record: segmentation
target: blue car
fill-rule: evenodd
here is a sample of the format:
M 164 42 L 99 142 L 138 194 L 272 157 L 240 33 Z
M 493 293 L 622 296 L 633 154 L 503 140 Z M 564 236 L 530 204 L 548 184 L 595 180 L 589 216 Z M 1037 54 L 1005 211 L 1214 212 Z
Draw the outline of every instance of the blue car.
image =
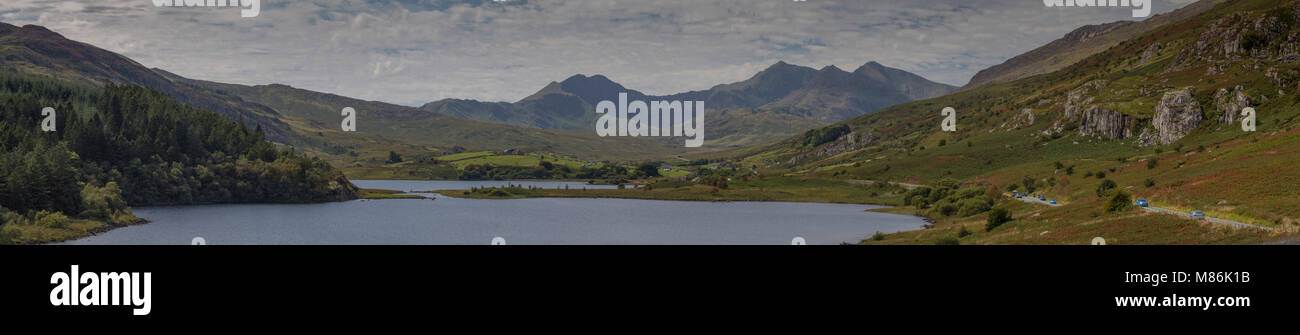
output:
M 1199 210 L 1196 210 L 1191 212 L 1190 217 L 1194 219 L 1202 220 L 1206 218 L 1204 212 Z
M 1136 205 L 1140 207 L 1148 207 L 1149 205 L 1148 201 L 1147 200 L 1143 198 L 1139 198 L 1136 202 Z
M 1054 199 L 1050 199 L 1049 202 L 1050 204 L 1055 205 L 1057 204 L 1057 201 Z
M 1044 195 L 1039 195 L 1038 198 L 1040 201 L 1044 201 L 1047 200 Z

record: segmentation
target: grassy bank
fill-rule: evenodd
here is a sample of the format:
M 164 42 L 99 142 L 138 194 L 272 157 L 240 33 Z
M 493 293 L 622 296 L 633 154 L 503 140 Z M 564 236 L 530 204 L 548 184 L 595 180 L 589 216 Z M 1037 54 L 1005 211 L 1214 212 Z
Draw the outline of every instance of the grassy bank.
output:
M 5 243 L 16 244 L 41 244 L 58 242 L 76 239 L 94 235 L 114 229 L 127 226 L 146 223 L 146 220 L 128 214 L 115 217 L 110 221 L 94 219 L 78 218 L 64 218 L 56 220 L 46 220 L 21 223 L 13 222 L 0 226 L 0 238 L 3 238 Z
M 887 185 L 858 185 L 832 180 L 779 177 L 746 181 L 731 182 L 724 188 L 697 184 L 661 185 L 657 187 L 653 184 L 634 189 L 550 189 L 514 187 L 467 190 L 444 190 L 437 193 L 454 197 L 481 199 L 512 199 L 546 197 L 577 198 L 613 198 L 659 200 L 704 201 L 772 201 L 894 205 L 901 204 L 903 189 Z

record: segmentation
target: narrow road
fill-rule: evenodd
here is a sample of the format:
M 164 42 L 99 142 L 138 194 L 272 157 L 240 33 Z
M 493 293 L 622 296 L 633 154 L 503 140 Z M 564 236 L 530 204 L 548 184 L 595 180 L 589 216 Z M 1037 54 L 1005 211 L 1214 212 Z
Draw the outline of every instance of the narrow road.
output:
M 904 188 L 904 189 L 911 190 L 924 186 L 923 185 L 911 184 L 907 183 L 895 182 L 886 182 L 884 183 L 897 185 Z M 857 180 L 847 179 L 842 181 L 847 183 L 861 185 L 871 185 L 878 182 L 871 180 Z
M 1036 203 L 1049 206 L 1058 207 L 1062 204 L 1052 204 L 1047 200 L 1039 200 L 1038 198 L 1029 196 L 1021 196 L 1023 197 L 1014 198 L 1025 202 Z
M 1206 216 L 1204 220 L 1211 222 L 1220 223 L 1242 228 L 1251 228 L 1272 231 L 1277 230 L 1274 228 L 1267 227 L 1217 218 L 1215 218 Z M 1140 207 L 1143 209 L 1154 212 L 1179 216 L 1190 219 L 1191 218 L 1190 213 L 1170 209 L 1155 207 Z
M 1276 231 L 1276 228 L 1267 227 L 1245 223 L 1223 219 L 1210 217 L 1203 218 L 1206 221 L 1228 225 L 1241 228 L 1247 228 L 1260 229 L 1270 231 Z M 1165 208 L 1153 207 L 1138 207 L 1148 211 L 1178 216 L 1187 219 L 1192 219 L 1190 213 Z M 1046 201 L 1037 199 L 1036 197 L 1022 196 L 1023 197 L 1015 198 L 1025 202 L 1036 203 L 1051 206 L 1062 206 L 1059 204 L 1054 205 Z

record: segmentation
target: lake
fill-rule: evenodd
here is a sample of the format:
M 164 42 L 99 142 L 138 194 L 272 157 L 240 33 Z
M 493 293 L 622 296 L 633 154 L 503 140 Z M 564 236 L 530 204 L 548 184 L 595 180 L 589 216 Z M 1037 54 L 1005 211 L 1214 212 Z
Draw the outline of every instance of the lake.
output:
M 201 237 L 209 244 L 259 244 L 282 245 L 322 244 L 488 244 L 498 236 L 508 244 L 659 244 L 788 245 L 795 236 L 803 237 L 809 244 L 834 244 L 859 241 L 878 231 L 885 233 L 922 228 L 925 223 L 920 217 L 863 211 L 880 206 L 837 204 L 769 202 L 701 202 L 616 199 L 554 198 L 503 200 L 462 199 L 430 194 L 420 194 L 437 200 L 419 199 L 367 200 L 313 204 L 235 204 L 133 208 L 136 215 L 151 223 L 120 228 L 63 244 L 190 244 L 193 237 Z M 614 186 L 568 182 L 492 181 L 379 181 L 353 180 L 358 187 L 410 191 L 427 191 L 513 184 L 549 188 L 610 188 Z

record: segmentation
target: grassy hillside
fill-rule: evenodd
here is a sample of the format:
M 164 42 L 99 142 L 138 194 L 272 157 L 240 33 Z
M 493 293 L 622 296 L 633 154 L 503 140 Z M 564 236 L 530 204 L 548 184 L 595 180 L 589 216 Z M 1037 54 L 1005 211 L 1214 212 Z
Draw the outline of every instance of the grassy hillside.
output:
M 731 158 L 739 165 L 835 179 L 882 180 L 932 185 L 955 181 L 963 185 L 985 185 L 1005 190 L 1035 183 L 1036 191 L 1058 199 L 1067 205 L 1057 209 L 1027 209 L 1036 205 L 999 201 L 999 206 L 1018 208 L 1015 221 L 1057 225 L 1056 233 L 1071 232 L 1063 237 L 1020 235 L 996 237 L 977 233 L 971 243 L 1081 243 L 1088 234 L 1146 226 L 1143 233 L 1125 231 L 1124 236 L 1137 243 L 1244 243 L 1261 241 L 1261 234 L 1224 232 L 1221 236 L 1176 217 L 1128 211 L 1109 213 L 1101 208 L 1117 191 L 1167 207 L 1204 210 L 1212 216 L 1292 230 L 1300 220 L 1297 204 L 1300 172 L 1286 167 L 1300 158 L 1296 148 L 1300 69 L 1296 52 L 1300 37 L 1296 12 L 1300 2 L 1232 1 L 1119 43 L 1059 71 L 893 107 L 759 148 L 733 152 Z M 1245 106 L 1258 111 L 1257 132 L 1241 131 L 1240 117 L 1227 121 Z M 953 106 L 958 112 L 957 132 L 942 132 L 940 109 Z M 940 227 L 982 220 L 982 216 L 940 220 Z M 1151 232 L 1192 231 L 1196 233 L 1174 238 Z M 1117 186 L 1098 193 L 1098 186 L 1111 182 Z M 1085 224 L 1112 228 L 1082 229 Z
M 1209 0 L 1196 2 L 1168 13 L 1158 15 L 1142 21 L 1120 21 L 1104 24 L 1081 27 L 1054 41 L 1007 60 L 1003 63 L 980 71 L 962 89 L 976 88 L 998 83 L 1012 81 L 1032 76 L 1054 72 L 1095 54 L 1106 50 L 1121 42 L 1173 22 L 1181 21 L 1189 17 L 1203 12 L 1227 0 Z

